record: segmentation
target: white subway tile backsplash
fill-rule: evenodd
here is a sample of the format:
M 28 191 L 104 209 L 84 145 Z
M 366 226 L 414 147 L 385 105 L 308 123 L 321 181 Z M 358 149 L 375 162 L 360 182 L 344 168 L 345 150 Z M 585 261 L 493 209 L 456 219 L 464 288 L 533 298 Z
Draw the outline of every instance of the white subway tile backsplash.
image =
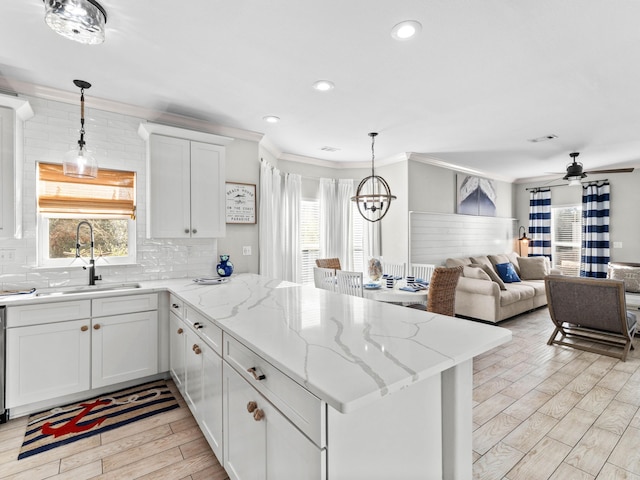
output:
M 170 240 L 146 239 L 146 202 L 145 193 L 146 171 L 146 149 L 144 141 L 137 134 L 138 126 L 143 119 L 90 108 L 90 99 L 86 99 L 86 135 L 87 147 L 95 153 L 100 166 L 106 168 L 125 169 L 137 172 L 137 230 L 136 235 L 137 263 L 133 265 L 107 265 L 97 261 L 97 271 L 105 282 L 125 282 L 177 278 L 191 278 L 213 274 L 218 260 L 216 239 Z M 64 153 L 75 147 L 79 136 L 79 105 L 46 100 L 34 97 L 27 97 L 36 115 L 24 124 L 23 209 L 23 235 L 21 239 L 2 240 L 2 247 L 15 249 L 15 261 L 0 266 L 0 288 L 42 288 L 59 286 L 80 285 L 87 283 L 88 274 L 80 265 L 63 268 L 38 268 L 37 263 L 36 181 L 36 162 L 61 163 Z

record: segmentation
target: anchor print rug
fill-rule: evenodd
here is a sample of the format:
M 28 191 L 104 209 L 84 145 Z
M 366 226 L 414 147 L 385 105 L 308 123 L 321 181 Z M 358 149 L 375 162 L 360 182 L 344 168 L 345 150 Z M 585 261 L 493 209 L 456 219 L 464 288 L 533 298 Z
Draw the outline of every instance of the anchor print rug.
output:
M 67 444 L 123 426 L 148 417 L 180 407 L 167 386 L 164 379 L 121 390 L 77 403 L 55 408 L 35 414 L 30 417 L 18 460 Z

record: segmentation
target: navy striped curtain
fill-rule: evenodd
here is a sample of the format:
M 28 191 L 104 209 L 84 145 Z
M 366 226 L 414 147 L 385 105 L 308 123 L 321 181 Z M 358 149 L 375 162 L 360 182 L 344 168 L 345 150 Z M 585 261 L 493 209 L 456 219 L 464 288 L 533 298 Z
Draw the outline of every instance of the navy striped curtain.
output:
M 607 266 L 610 259 L 609 230 L 610 204 L 610 186 L 608 182 L 601 185 L 591 184 L 583 187 L 582 202 L 582 244 L 580 277 L 607 278 Z
M 529 227 L 529 234 L 531 239 L 529 242 L 529 256 L 546 256 L 551 260 L 551 189 L 541 190 L 537 189 L 530 192 Z

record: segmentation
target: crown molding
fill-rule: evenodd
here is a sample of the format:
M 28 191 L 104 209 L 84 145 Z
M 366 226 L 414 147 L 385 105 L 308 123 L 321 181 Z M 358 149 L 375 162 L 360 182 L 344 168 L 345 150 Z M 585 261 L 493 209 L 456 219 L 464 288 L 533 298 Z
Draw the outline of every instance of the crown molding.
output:
M 339 169 L 364 168 L 368 168 L 372 165 L 370 161 L 360 161 L 356 162 L 348 161 L 325 160 L 321 159 L 288 153 L 283 153 L 277 158 L 280 160 L 284 160 L 328 168 Z M 376 167 L 386 166 L 408 160 L 407 154 L 402 152 L 392 156 L 380 159 L 376 158 L 375 163 Z
M 507 177 L 488 173 L 483 171 L 464 167 L 446 162 L 437 158 L 421 153 L 410 152 L 409 159 L 420 163 L 427 164 L 471 175 L 475 175 L 487 178 L 489 178 L 508 183 L 514 183 L 515 179 L 511 177 Z
M 264 135 L 260 133 L 211 123 L 207 121 L 124 103 L 90 96 L 90 108 L 131 116 L 157 123 L 193 130 L 245 140 L 260 142 Z M 31 96 L 46 100 L 75 104 L 78 100 L 77 93 L 60 90 L 49 87 L 12 80 L 10 86 L 6 79 L 0 79 L 0 89 L 7 92 L 14 92 L 19 95 Z

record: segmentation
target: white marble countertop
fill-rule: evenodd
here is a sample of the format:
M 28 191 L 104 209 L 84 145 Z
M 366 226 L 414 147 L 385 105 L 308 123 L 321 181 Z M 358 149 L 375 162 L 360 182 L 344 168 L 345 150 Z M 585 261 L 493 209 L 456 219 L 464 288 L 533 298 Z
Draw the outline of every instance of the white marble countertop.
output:
M 141 283 L 141 288 L 126 291 L 132 293 L 167 290 L 176 294 L 188 304 L 213 320 L 217 325 L 340 412 L 347 413 L 423 379 L 432 376 L 510 340 L 511 332 L 504 328 L 330 292 L 325 290 L 270 279 L 254 274 L 238 274 L 231 277 L 228 283 L 216 285 L 199 285 L 188 279 L 173 279 Z M 36 297 L 32 294 L 0 298 L 0 305 L 77 299 L 87 294 L 47 297 Z M 99 295 L 124 293 L 110 291 Z

